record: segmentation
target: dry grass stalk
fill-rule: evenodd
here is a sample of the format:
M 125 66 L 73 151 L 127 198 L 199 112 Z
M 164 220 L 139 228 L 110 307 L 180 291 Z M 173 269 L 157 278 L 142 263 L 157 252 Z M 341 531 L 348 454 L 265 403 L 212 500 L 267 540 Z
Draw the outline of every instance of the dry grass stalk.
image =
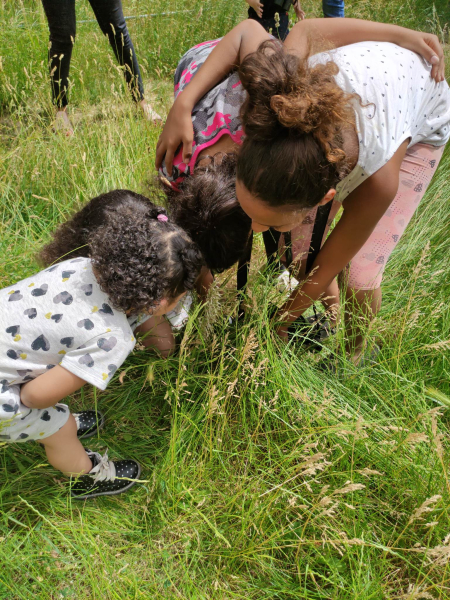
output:
M 385 474 L 380 472 L 379 471 L 367 468 L 366 468 L 356 471 L 364 476 L 368 477 L 371 475 L 377 475 L 382 476 Z
M 214 327 L 223 311 L 220 300 L 221 300 L 221 295 L 220 286 L 217 280 L 214 280 L 213 284 L 212 284 L 208 293 L 208 300 L 205 305 L 203 310 L 199 328 L 203 336 L 206 340 L 210 340 L 214 333 Z
M 416 520 L 422 520 L 422 515 L 426 513 L 432 512 L 435 508 L 430 506 L 437 503 L 443 496 L 438 495 L 434 495 L 423 502 L 421 506 L 415 509 L 408 522 L 409 524 Z
M 399 597 L 399 600 L 436 600 L 434 596 L 432 596 L 429 592 L 425 591 L 415 584 L 409 584 L 408 587 L 407 592 Z
M 366 486 L 363 484 L 353 484 L 349 482 L 347 482 L 342 488 L 338 489 L 333 492 L 333 495 L 341 495 L 345 494 L 364 489 Z

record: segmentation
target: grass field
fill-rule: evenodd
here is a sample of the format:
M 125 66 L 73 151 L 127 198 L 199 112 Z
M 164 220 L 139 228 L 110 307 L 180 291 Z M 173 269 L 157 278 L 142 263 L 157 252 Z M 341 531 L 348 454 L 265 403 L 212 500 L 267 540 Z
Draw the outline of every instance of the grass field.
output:
M 108 446 L 111 456 L 136 458 L 143 466 L 142 481 L 127 495 L 81 503 L 70 502 L 65 481 L 47 465 L 42 449 L 32 444 L 0 447 L 0 600 L 99 599 L 266 599 L 401 600 L 450 598 L 450 530 L 448 469 L 450 386 L 450 238 L 448 231 L 450 216 L 449 154 L 448 150 L 422 205 L 389 263 L 384 281 L 384 304 L 368 335 L 384 344 L 378 365 L 357 372 L 347 363 L 341 376 L 327 376 L 316 367 L 319 357 L 292 347 L 279 348 L 261 315 L 268 293 L 267 283 L 254 272 L 249 300 L 252 316 L 238 332 L 223 327 L 221 318 L 234 301 L 216 299 L 189 324 L 178 355 L 166 361 L 136 351 L 104 394 L 87 389 L 68 401 L 74 409 L 98 405 L 107 417 L 107 427 L 89 446 L 102 451 Z M 146 193 L 153 178 L 154 149 L 160 130 L 142 121 L 129 100 L 113 56 L 94 23 L 79 23 L 72 67 L 71 114 L 77 130 L 71 140 L 53 134 L 50 125 L 52 110 L 46 69 L 47 27 L 38 0 L 0 0 L 0 144 L 1 288 L 32 274 L 38 267 L 33 257 L 55 226 L 90 197 L 119 186 Z M 143 71 L 147 95 L 164 114 L 171 104 L 171 75 L 181 54 L 193 44 L 223 34 L 245 15 L 243 0 L 123 0 L 126 15 L 188 10 L 192 12 L 129 20 L 129 26 Z M 433 6 L 429 0 L 357 0 L 347 3 L 347 15 L 387 21 L 442 33 L 450 12 L 444 0 Z M 76 1 L 79 21 L 94 18 L 87 1 Z M 319 0 L 302 2 L 308 15 L 320 15 Z M 343 334 L 326 351 L 341 353 Z M 213 330 L 209 323 L 218 314 L 218 325 Z

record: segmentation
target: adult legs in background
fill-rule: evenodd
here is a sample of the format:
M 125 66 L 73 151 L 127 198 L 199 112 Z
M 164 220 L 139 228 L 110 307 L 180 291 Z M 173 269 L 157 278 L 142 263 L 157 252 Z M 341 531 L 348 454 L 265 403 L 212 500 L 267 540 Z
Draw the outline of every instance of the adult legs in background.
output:
M 89 0 L 91 6 L 103 34 L 108 36 L 109 42 L 119 63 L 124 69 L 124 75 L 128 86 L 135 102 L 143 101 L 144 95 L 144 90 L 139 66 L 135 52 L 127 27 L 123 13 L 121 0 Z
M 53 101 L 57 108 L 55 125 L 57 129 L 64 129 L 67 135 L 72 135 L 73 131 L 65 110 L 68 103 L 68 80 L 73 46 L 75 41 L 76 25 L 75 0 L 42 0 L 49 26 L 50 34 L 49 63 Z M 120 65 L 124 67 L 124 75 L 134 100 L 140 105 L 146 118 L 153 121 L 160 121 L 161 117 L 145 102 L 143 94 L 144 90 L 138 63 L 125 21 L 120 0 L 89 0 L 103 34 L 108 35 L 109 41 Z
M 56 129 L 64 129 L 67 135 L 72 135 L 73 131 L 65 109 L 68 103 L 68 80 L 72 51 L 76 34 L 75 0 L 42 0 L 43 7 L 47 18 L 50 32 L 50 43 L 48 55 L 52 93 L 52 98 L 57 110 L 55 124 Z
M 329 18 L 345 17 L 344 4 L 344 0 L 322 0 L 323 13 L 324 17 Z
M 259 22 L 263 26 L 265 30 L 269 32 L 275 37 L 283 41 L 284 41 L 287 36 L 289 32 L 289 18 L 288 13 L 282 11 L 279 15 L 279 19 L 280 20 L 276 21 L 275 17 L 267 18 L 260 18 L 255 16 L 249 17 Z
M 347 285 L 346 294 L 348 309 L 346 317 L 348 349 L 356 362 L 364 348 L 364 334 L 368 324 L 379 311 L 381 304 L 381 282 L 385 266 L 391 254 L 401 237 L 425 193 L 443 154 L 444 146 L 436 147 L 425 144 L 418 144 L 408 149 L 400 169 L 399 188 L 394 200 L 378 223 L 375 229 L 365 244 L 352 260 L 348 272 L 341 277 Z
M 161 117 L 151 109 L 144 99 L 144 88 L 138 62 L 132 41 L 130 37 L 123 13 L 121 0 L 89 0 L 103 34 L 108 36 L 110 44 L 119 63 L 124 68 L 124 76 L 133 98 L 136 103 L 139 103 L 144 112 L 144 114 L 149 120 L 160 121 Z

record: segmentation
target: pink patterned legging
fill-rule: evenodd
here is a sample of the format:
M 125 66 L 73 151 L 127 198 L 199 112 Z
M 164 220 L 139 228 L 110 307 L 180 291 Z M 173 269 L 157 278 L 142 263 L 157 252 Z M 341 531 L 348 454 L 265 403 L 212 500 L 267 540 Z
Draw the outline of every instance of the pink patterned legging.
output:
M 405 157 L 401 165 L 399 186 L 396 196 L 387 210 L 364 245 L 351 261 L 346 278 L 347 284 L 350 288 L 362 290 L 370 290 L 380 287 L 385 267 L 389 257 L 397 244 L 425 193 L 443 154 L 444 146 L 435 147 L 428 144 L 418 143 L 407 150 Z M 292 229 L 292 254 L 294 258 L 300 256 L 306 258 L 309 249 L 317 208 L 317 206 L 308 213 L 302 224 Z M 322 242 L 324 243 L 330 226 L 341 206 L 341 202 L 333 201 L 325 233 Z M 282 235 L 280 242 L 282 251 L 284 244 L 284 240 Z

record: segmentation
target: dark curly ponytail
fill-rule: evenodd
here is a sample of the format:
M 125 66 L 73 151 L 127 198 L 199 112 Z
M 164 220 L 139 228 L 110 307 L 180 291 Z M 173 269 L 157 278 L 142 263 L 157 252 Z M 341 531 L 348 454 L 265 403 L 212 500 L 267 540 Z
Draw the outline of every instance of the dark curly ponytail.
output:
M 251 220 L 244 212 L 237 201 L 235 188 L 236 172 L 236 156 L 232 154 L 219 157 L 223 159 L 216 163 L 213 159 L 211 164 L 196 168 L 192 176 L 186 178 L 180 187 L 180 191 L 175 191 L 167 180 L 160 180 L 166 194 L 171 218 L 189 234 L 201 250 L 208 268 L 216 272 L 228 269 L 240 259 L 247 245 L 251 227 Z
M 331 59 L 324 64 L 311 61 L 309 57 L 304 59 L 285 51 L 281 42 L 270 40 L 262 43 L 258 50 L 245 58 L 239 69 L 240 78 L 248 96 L 240 112 L 246 137 L 238 157 L 237 177 L 251 193 L 273 206 L 291 204 L 307 208 L 315 206 L 348 172 L 347 157 L 343 149 L 343 131 L 354 126 L 354 116 L 351 101 L 359 96 L 345 92 L 334 81 L 339 68 Z
M 66 259 L 87 256 L 89 252 L 88 244 L 89 234 L 106 222 L 108 218 L 118 212 L 123 216 L 132 215 L 140 215 L 142 219 L 154 218 L 161 212 L 165 215 L 165 210 L 154 205 L 149 198 L 130 190 L 116 189 L 93 198 L 69 219 L 60 225 L 53 233 L 51 241 L 41 249 L 37 257 L 40 264 L 47 266 Z
M 115 190 L 93 199 L 67 222 L 61 225 L 55 233 L 54 238 L 40 253 L 39 258 L 46 265 L 75 256 L 91 257 L 97 280 L 101 288 L 109 297 L 113 306 L 127 313 L 136 313 L 148 310 L 160 302 L 163 298 L 172 299 L 193 288 L 204 263 L 200 250 L 183 230 L 168 219 L 165 209 L 154 205 L 148 198 L 127 190 Z

